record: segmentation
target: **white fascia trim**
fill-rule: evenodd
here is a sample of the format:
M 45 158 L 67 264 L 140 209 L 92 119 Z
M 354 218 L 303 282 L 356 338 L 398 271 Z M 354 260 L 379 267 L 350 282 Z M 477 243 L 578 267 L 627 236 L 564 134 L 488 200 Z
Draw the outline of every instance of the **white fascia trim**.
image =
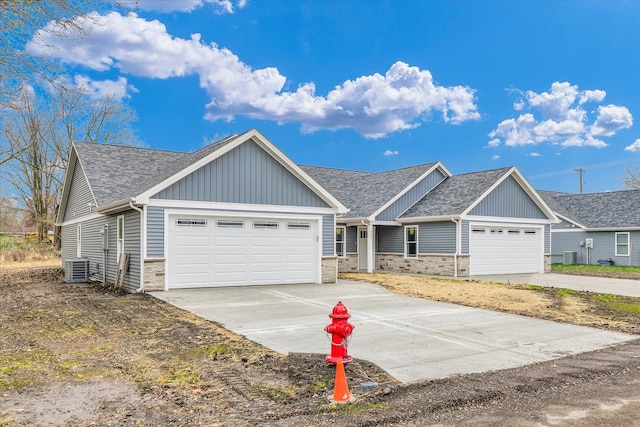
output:
M 442 168 L 445 175 L 445 179 L 451 176 L 451 174 L 439 161 L 419 177 L 413 182 L 407 186 L 381 207 L 371 215 L 369 216 L 368 220 L 374 221 L 377 216 L 394 203 L 410 190 L 421 181 L 433 172 L 439 168 Z M 417 200 L 419 200 L 423 197 L 421 197 Z
M 574 224 L 582 229 L 586 229 L 588 228 L 579 223 L 565 216 L 559 214 L 555 214 L 558 218 L 563 220 L 572 224 Z
M 284 219 L 307 220 L 318 220 L 321 227 L 323 217 L 319 215 L 296 213 L 278 213 L 254 212 L 220 211 L 222 210 L 212 211 L 204 211 L 194 212 L 193 210 L 183 209 L 165 209 L 165 225 L 168 225 L 168 219 L 169 215 L 178 216 L 206 216 L 230 218 L 271 218 Z
M 331 208 L 305 207 L 299 206 L 263 205 L 230 203 L 212 202 L 186 201 L 162 199 L 149 199 L 147 206 L 151 206 L 182 209 L 202 209 L 213 210 L 242 211 L 274 213 L 282 212 L 285 213 L 290 212 L 294 213 L 325 214 L 335 214 L 335 210 Z
M 549 220 L 538 219 L 522 218 L 496 217 L 492 216 L 465 216 L 461 219 L 469 221 L 497 222 L 506 223 L 531 224 L 535 225 L 539 224 L 544 225 L 549 225 L 553 222 Z
M 372 221 L 371 224 L 375 226 L 401 226 L 402 224 L 400 222 L 396 221 Z
M 68 226 L 84 222 L 98 218 L 105 217 L 107 216 L 102 214 L 97 213 L 93 213 L 88 215 L 72 219 L 73 220 L 66 221 L 62 223 L 57 223 L 54 225 L 59 226 Z
M 436 222 L 440 222 L 445 221 L 449 222 L 453 219 L 461 219 L 459 215 L 447 215 L 445 216 L 436 216 L 420 217 L 398 218 L 397 221 L 401 224 L 412 224 L 417 223 Z
M 523 224 L 525 223 L 516 224 L 508 222 L 477 222 L 469 222 L 469 229 L 476 227 L 509 227 L 518 228 L 516 227 L 535 229 L 544 231 L 544 226 L 539 224 Z
M 499 179 L 460 215 L 465 216 L 470 212 L 485 198 L 509 177 L 513 176 L 516 181 L 525 191 L 545 214 L 551 222 L 560 222 L 556 215 L 538 194 L 519 171 L 514 167 L 513 167 L 508 171 Z
M 640 227 L 611 227 L 607 228 L 594 228 L 576 229 L 578 228 L 561 229 L 551 230 L 555 233 L 572 232 L 623 232 L 640 231 Z

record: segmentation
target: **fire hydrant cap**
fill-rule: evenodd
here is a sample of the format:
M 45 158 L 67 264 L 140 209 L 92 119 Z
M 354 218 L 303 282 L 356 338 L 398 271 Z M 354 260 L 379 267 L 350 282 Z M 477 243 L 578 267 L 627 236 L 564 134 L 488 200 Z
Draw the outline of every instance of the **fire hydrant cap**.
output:
M 328 315 L 330 318 L 335 319 L 347 319 L 351 317 L 351 315 L 348 311 L 346 307 L 340 300 L 333 309 L 332 313 Z

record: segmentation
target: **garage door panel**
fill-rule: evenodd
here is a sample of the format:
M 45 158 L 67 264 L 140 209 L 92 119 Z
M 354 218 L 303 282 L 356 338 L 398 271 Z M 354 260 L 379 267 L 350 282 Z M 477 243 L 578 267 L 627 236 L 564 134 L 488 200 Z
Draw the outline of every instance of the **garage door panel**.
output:
M 176 226 L 176 216 L 172 215 L 169 220 L 168 281 L 169 287 L 180 287 L 231 286 L 258 284 L 299 283 L 316 282 L 320 267 L 319 245 L 316 237 L 318 233 L 318 221 L 307 221 L 304 226 L 300 228 L 297 221 L 277 219 L 245 219 L 202 217 L 206 225 L 199 227 Z
M 526 273 L 537 273 L 543 271 L 543 235 L 542 230 L 530 227 L 502 226 L 472 226 L 470 234 L 470 275 L 493 274 Z

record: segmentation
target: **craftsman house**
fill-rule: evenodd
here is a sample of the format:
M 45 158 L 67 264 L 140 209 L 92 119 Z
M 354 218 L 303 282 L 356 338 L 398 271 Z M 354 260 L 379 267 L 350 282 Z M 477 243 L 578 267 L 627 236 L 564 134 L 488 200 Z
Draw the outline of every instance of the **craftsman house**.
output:
M 68 268 L 76 259 L 84 262 L 91 278 L 121 285 L 129 291 L 167 290 L 177 288 L 298 283 L 335 283 L 338 271 L 396 271 L 456 276 L 547 271 L 550 264 L 550 228 L 556 217 L 516 168 L 505 168 L 453 176 L 440 162 L 377 173 L 370 173 L 297 165 L 256 129 L 224 139 L 190 154 L 133 147 L 85 143 L 73 143 L 57 222 L 62 228 L 62 263 Z

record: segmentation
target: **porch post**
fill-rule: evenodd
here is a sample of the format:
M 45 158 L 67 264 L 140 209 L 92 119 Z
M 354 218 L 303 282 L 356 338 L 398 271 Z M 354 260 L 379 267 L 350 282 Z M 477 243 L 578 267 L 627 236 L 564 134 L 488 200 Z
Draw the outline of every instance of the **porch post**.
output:
M 367 227 L 367 252 L 368 250 L 367 259 L 367 273 L 374 273 L 375 257 L 375 246 L 374 242 L 375 242 L 373 234 L 374 232 L 374 228 L 371 222 L 368 222 Z

